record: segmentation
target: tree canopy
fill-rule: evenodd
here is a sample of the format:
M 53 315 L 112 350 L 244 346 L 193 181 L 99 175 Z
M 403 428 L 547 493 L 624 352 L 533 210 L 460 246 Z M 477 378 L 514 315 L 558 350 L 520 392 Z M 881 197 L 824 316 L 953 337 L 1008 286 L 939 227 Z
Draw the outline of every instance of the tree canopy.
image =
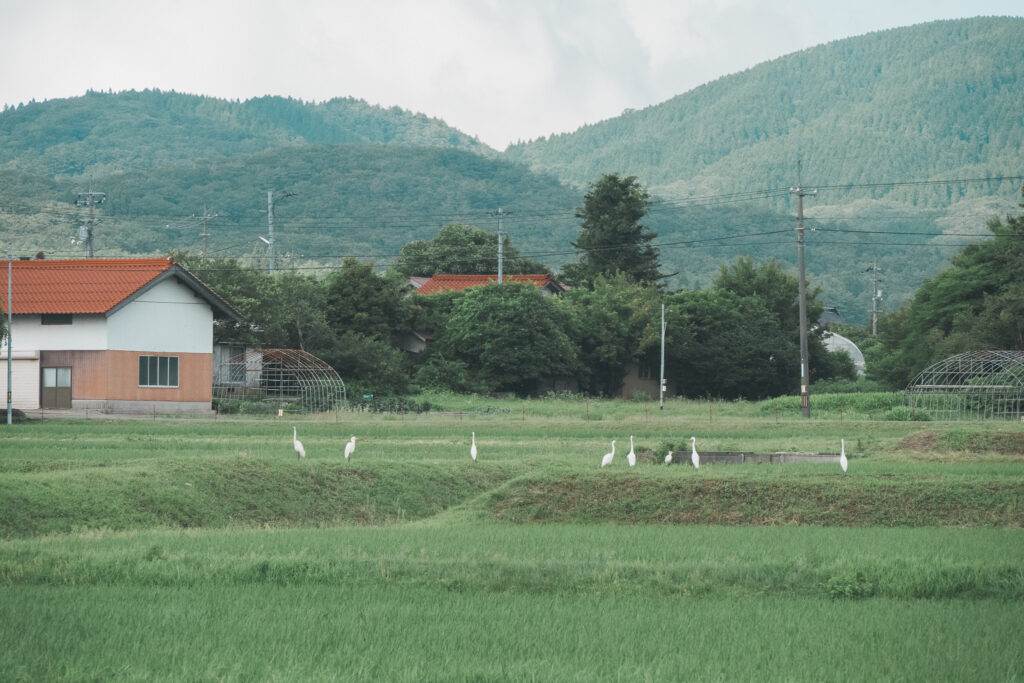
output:
M 574 346 L 566 333 L 563 314 L 549 297 L 545 297 L 532 285 L 512 283 L 492 284 L 465 290 L 454 297 L 451 312 L 444 327 L 434 332 L 437 351 L 449 360 L 463 363 L 475 377 L 477 385 L 488 391 L 511 391 L 522 394 L 535 394 L 543 380 L 567 374 L 575 368 L 576 358 Z
M 438 274 L 494 274 L 498 272 L 497 234 L 469 225 L 455 223 L 444 226 L 433 240 L 415 240 L 403 245 L 393 268 L 406 276 L 428 277 Z M 504 234 L 502 248 L 502 273 L 519 274 L 551 274 L 551 269 L 545 264 L 522 256 L 511 244 L 509 236 Z
M 1024 349 L 1024 215 L 989 220 L 987 225 L 994 237 L 990 240 L 964 247 L 952 261 L 951 266 L 924 282 L 911 301 L 894 313 L 881 318 L 879 328 L 880 342 L 866 353 L 868 376 L 899 388 L 905 387 L 920 371 L 935 362 L 966 351 L 985 349 Z
M 646 286 L 658 284 L 661 278 L 658 250 L 650 244 L 658 235 L 640 223 L 646 214 L 650 201 L 650 194 L 640 184 L 635 176 L 622 177 L 617 174 L 604 174 L 599 180 L 591 184 L 582 205 L 575 214 L 581 221 L 580 237 L 571 245 L 579 251 L 578 261 L 564 266 L 562 273 L 568 282 L 578 285 L 593 283 L 599 276 L 611 277 L 621 273 L 634 282 Z

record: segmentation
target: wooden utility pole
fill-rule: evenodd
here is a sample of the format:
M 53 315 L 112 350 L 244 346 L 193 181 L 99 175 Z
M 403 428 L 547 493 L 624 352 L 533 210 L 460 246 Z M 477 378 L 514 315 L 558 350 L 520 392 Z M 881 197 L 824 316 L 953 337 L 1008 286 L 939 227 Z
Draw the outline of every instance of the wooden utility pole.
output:
M 798 197 L 797 226 L 798 267 L 799 273 L 799 324 L 801 367 L 800 385 L 801 389 L 801 402 L 802 416 L 810 419 L 809 389 L 809 370 L 806 289 L 805 250 L 803 215 L 803 197 L 816 195 L 818 190 L 805 190 L 800 184 L 798 171 L 798 186 L 790 188 L 790 192 Z

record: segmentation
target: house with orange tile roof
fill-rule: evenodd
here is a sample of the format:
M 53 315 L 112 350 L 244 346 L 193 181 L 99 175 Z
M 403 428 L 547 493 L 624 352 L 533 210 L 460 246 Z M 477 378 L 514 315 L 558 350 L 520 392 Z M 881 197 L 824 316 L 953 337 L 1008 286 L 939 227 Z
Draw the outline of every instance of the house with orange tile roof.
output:
M 416 293 L 423 294 L 432 294 L 442 292 L 460 291 L 468 288 L 487 285 L 498 281 L 498 276 L 494 274 L 472 275 L 459 275 L 437 274 L 420 283 L 410 281 L 416 289 Z M 528 284 L 532 284 L 538 287 L 544 295 L 560 294 L 566 291 L 565 286 L 559 283 L 548 274 L 509 274 L 502 276 L 502 281 Z
M 37 260 L 0 261 L 0 281 L 10 266 L 11 290 L 0 284 L 0 298 L 5 316 L 11 310 L 12 330 L 0 349 L 0 361 L 11 359 L 13 407 L 24 410 L 66 409 L 114 412 L 210 412 L 212 397 L 213 320 L 218 317 L 239 321 L 239 313 L 182 266 L 168 258 Z M 0 392 L 7 392 L 7 372 L 0 372 Z

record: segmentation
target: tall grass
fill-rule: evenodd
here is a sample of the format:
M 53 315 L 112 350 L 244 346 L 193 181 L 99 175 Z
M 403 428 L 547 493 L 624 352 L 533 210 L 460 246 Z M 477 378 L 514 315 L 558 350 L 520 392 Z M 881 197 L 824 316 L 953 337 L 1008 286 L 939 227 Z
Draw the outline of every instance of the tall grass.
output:
M 1015 680 L 1024 672 L 1024 656 L 1015 636 L 1024 626 L 1020 604 L 997 601 L 958 602 L 865 600 L 853 602 L 806 598 L 755 597 L 718 599 L 653 596 L 474 593 L 398 586 L 341 585 L 308 587 L 266 586 L 257 591 L 243 588 L 38 587 L 15 590 L 0 588 L 0 667 L 6 680 L 347 680 L 370 681 L 473 680 L 757 680 L 762 681 Z

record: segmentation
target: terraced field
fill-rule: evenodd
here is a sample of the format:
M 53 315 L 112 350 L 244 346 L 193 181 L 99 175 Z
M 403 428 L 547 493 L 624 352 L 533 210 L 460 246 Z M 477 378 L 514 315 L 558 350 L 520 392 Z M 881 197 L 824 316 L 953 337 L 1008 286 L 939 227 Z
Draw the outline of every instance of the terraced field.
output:
M 756 680 L 1010 680 L 1024 676 L 1019 634 L 1024 631 L 1024 435 L 1019 424 L 896 422 L 850 407 L 806 421 L 755 405 L 670 402 L 662 412 L 630 402 L 502 401 L 473 398 L 429 415 L 334 414 L 292 421 L 67 420 L 13 425 L 0 433 L 0 675 L 4 679 L 628 680 L 729 679 Z M 666 466 L 662 460 L 669 447 L 687 451 L 691 434 L 704 450 L 835 452 L 844 437 L 851 466 L 845 475 L 833 464 Z M 630 469 L 622 456 L 633 434 L 640 462 Z M 309 455 L 300 461 L 291 445 L 293 424 Z M 614 438 L 620 448 L 610 468 L 598 466 Z M 343 445 L 353 433 L 359 436 L 356 452 L 346 463 Z M 479 460 L 469 460 L 470 431 L 476 432 Z

